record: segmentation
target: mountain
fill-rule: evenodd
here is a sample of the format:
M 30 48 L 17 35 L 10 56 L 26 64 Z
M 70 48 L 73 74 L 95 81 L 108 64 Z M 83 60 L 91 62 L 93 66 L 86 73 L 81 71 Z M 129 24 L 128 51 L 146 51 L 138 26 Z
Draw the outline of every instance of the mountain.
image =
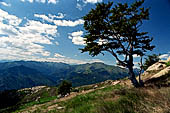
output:
M 56 72 L 50 76 L 56 77 L 60 77 L 61 80 L 66 79 L 72 81 L 74 87 L 75 86 L 79 86 L 83 85 L 92 84 L 100 82 L 107 80 L 114 80 L 123 78 L 127 76 L 128 76 L 127 70 L 116 66 L 105 65 L 104 63 L 91 63 L 93 64 L 89 64 L 75 65 L 70 67 L 70 69 L 66 70 L 61 70 L 58 72 Z M 60 76 L 55 76 L 58 75 Z
M 20 65 L 21 66 L 16 66 L 5 69 L 4 70 L 0 72 L 0 90 L 4 90 L 17 89 L 23 88 L 36 86 L 41 85 L 47 85 L 51 86 L 56 84 L 55 83 L 51 81 L 40 72 L 34 69 Z
M 57 85 L 63 80 L 68 80 L 72 82 L 73 86 L 78 86 L 96 83 L 111 79 L 112 80 L 114 80 L 126 77 L 128 75 L 127 70 L 116 66 L 112 66 L 101 63 L 84 64 L 78 65 L 71 65 L 63 63 L 50 62 L 46 62 L 26 61 L 13 61 L 15 62 L 10 62 L 0 63 L 0 90 L 18 89 L 22 88 L 35 86 L 40 85 L 56 86 Z
M 15 62 L 10 62 L 0 63 L 0 70 L 6 69 L 11 67 L 18 66 L 22 65 L 28 67 L 35 69 L 40 72 L 44 73 L 45 74 L 49 74 L 59 70 L 62 69 L 63 69 L 67 68 L 71 65 L 63 63 L 48 62 L 44 62 L 28 61 L 13 61 Z

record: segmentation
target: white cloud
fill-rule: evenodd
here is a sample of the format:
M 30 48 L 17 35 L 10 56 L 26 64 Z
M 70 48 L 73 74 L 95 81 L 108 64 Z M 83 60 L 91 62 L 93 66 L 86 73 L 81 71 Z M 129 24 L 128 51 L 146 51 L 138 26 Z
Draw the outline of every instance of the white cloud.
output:
M 33 3 L 34 0 L 20 0 L 23 2 L 27 1 L 31 3 Z
M 82 36 L 83 35 L 83 31 L 79 31 L 71 33 L 72 38 L 73 37 Z
M 26 2 L 27 1 L 31 3 L 36 2 L 42 3 L 55 4 L 59 2 L 59 0 L 21 0 L 19 1 Z
M 55 18 L 57 19 L 61 19 L 65 17 L 65 14 L 61 13 L 58 13 L 58 15 L 54 15 L 50 14 L 47 16 L 44 14 L 34 14 L 34 17 L 40 18 L 46 21 L 54 23 L 53 22 Z
M 45 3 L 47 1 L 45 0 L 35 0 L 36 2 Z
M 103 63 L 105 62 L 99 59 L 86 59 L 85 61 L 88 63 L 92 63 L 97 62 Z
M 104 39 L 99 39 L 98 44 L 99 45 L 106 44 L 108 41 Z
M 57 26 L 43 23 L 39 22 L 41 21 L 28 20 L 28 21 L 23 27 L 19 27 L 20 32 L 30 39 L 34 40 L 36 43 L 51 44 L 50 40 L 53 40 L 53 36 L 54 38 L 57 34 Z
M 50 56 L 51 53 L 49 51 L 45 51 L 41 54 L 44 56 Z
M 160 55 L 159 58 L 162 59 L 167 59 L 169 56 L 169 54 L 162 54 L 164 55 Z
M 84 6 L 85 7 L 88 3 L 93 4 L 100 2 L 103 2 L 103 0 L 77 0 L 76 8 L 78 8 L 81 12 Z
M 14 15 L 12 15 L 5 11 L 0 9 L 0 56 L 0 60 L 26 60 L 26 61 L 30 60 L 39 61 L 60 62 L 72 64 L 82 64 L 92 62 L 99 62 L 101 61 L 96 59 L 90 60 L 91 59 L 85 60 L 78 60 L 66 57 L 63 55 L 57 53 L 56 52 L 55 57 L 50 57 L 51 55 L 50 51 L 47 51 L 44 45 L 45 44 L 51 45 L 53 41 L 57 46 L 58 44 L 59 43 L 54 40 L 54 37 L 58 36 L 58 33 L 57 28 L 59 25 L 64 26 L 75 26 L 83 23 L 84 22 L 80 19 L 75 21 L 65 20 L 65 23 L 57 23 L 57 25 L 52 24 L 47 24 L 40 21 L 34 20 L 29 20 L 25 18 L 23 20 L 27 22 L 23 25 L 20 25 L 22 21 L 22 19 Z M 83 37 L 82 39 L 83 32 L 82 31 L 78 31 L 70 34 L 70 37 L 72 37 L 72 41 L 74 44 L 83 45 Z M 44 18 L 42 15 L 40 16 Z
M 68 20 L 55 20 L 53 21 L 55 25 L 60 26 L 65 26 L 74 27 L 78 25 L 84 24 L 84 20 L 80 19 L 74 21 Z
M 81 4 L 77 3 L 76 8 L 78 8 L 81 12 L 83 8 L 83 6 Z
M 22 20 L 19 18 L 13 15 L 8 14 L 8 12 L 6 12 L 1 9 L 0 10 L 0 20 L 1 24 L 3 20 L 4 21 L 7 22 L 7 25 L 16 26 L 20 24 Z
M 82 38 L 83 32 L 84 31 L 79 31 L 70 33 L 69 34 L 68 38 L 72 40 L 73 44 L 80 45 L 85 45 L 85 42 L 83 36 Z
M 66 57 L 58 53 L 56 53 L 55 52 L 54 57 L 63 57 L 61 58 Z
M 59 14 L 58 12 L 59 16 L 49 14 L 49 16 L 44 15 L 34 14 L 35 17 L 42 18 L 42 19 L 47 21 L 51 23 L 53 23 L 57 26 L 61 26 L 68 27 L 66 26 L 70 27 L 74 27 L 78 25 L 84 24 L 84 20 L 83 19 L 79 19 L 74 21 L 68 20 L 56 20 L 53 18 L 64 18 L 64 14 L 60 13 Z
M 57 16 L 55 15 L 49 14 L 49 16 L 51 19 L 58 18 L 56 19 L 61 19 L 65 17 L 66 15 L 67 14 L 60 13 L 59 12 Z
M 43 44 L 52 44 L 51 40 L 54 40 L 53 37 L 56 37 L 58 33 L 57 30 L 57 26 L 55 25 L 46 24 L 39 21 L 29 20 L 27 20 L 26 24 L 22 26 L 20 26 L 22 19 L 19 18 L 14 15 L 8 14 L 7 12 L 0 9 L 0 33 L 1 34 L 0 39 L 0 58 L 1 60 L 5 59 L 10 60 L 27 60 L 33 58 L 39 58 L 39 56 L 43 56 L 41 57 L 47 56 L 45 57 L 50 56 L 50 52 L 45 50 Z
M 49 3 L 55 4 L 59 2 L 59 0 L 48 0 L 48 4 Z
M 34 14 L 34 17 L 40 18 L 49 22 L 50 22 L 54 21 L 47 16 L 46 15 Z
M 7 2 L 0 2 L 0 4 L 4 6 L 9 7 L 12 5 L 10 4 L 5 3 Z
M 92 4 L 96 3 L 101 2 L 104 0 L 83 0 L 84 3 L 94 3 Z
M 55 44 L 58 46 L 59 44 L 56 40 Z

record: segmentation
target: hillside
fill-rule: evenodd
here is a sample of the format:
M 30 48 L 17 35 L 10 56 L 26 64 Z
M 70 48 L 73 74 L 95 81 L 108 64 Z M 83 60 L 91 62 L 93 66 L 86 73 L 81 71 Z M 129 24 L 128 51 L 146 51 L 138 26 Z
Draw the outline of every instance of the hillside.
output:
M 66 97 L 60 98 L 57 95 L 57 89 L 54 87 L 49 87 L 45 86 L 29 88 L 24 89 L 14 92 L 19 95 L 24 94 L 18 100 L 18 102 L 14 103 L 14 106 L 8 107 L 5 110 L 2 106 L 0 112 L 9 112 L 15 111 L 15 113 L 73 113 L 169 113 L 170 109 L 170 70 L 165 73 L 162 73 L 163 70 L 167 70 L 170 66 L 169 66 L 167 61 L 163 63 L 164 65 L 157 68 L 158 64 L 162 64 L 162 61 L 152 66 L 152 70 L 148 69 L 141 77 L 145 79 L 145 87 L 139 88 L 134 88 L 131 84 L 129 80 L 125 79 L 115 81 L 113 80 L 109 80 L 95 84 L 82 86 L 80 87 L 75 87 L 72 91 L 70 95 Z M 4 105 L 1 100 L 1 106 Z M 154 76 L 159 75 L 160 76 Z
M 114 80 L 122 78 L 127 76 L 128 75 L 126 69 L 123 69 L 119 67 L 106 65 L 107 64 L 99 63 L 86 64 L 78 65 L 72 65 L 61 63 L 49 62 L 45 62 L 25 61 L 17 61 L 13 62 L 10 62 L 0 63 L 0 91 L 3 90 L 18 89 L 31 87 L 41 85 L 54 86 L 58 85 L 61 81 L 66 79 L 72 81 L 73 86 L 79 86 L 83 85 L 92 84 L 104 81 L 109 79 Z
M 37 70 L 23 66 L 24 65 L 19 65 L 21 66 L 16 66 L 5 69 L 2 72 L 1 70 L 0 77 L 0 90 L 4 90 L 17 89 L 30 87 L 42 85 L 47 85 L 51 86 L 56 84 L 55 83 L 51 81 L 40 72 L 37 71 Z

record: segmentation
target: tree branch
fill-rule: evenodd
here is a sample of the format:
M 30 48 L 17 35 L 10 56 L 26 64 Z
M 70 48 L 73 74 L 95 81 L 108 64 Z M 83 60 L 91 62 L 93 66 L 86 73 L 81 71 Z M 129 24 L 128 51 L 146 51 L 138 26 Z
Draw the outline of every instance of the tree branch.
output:
M 122 66 L 126 66 L 126 63 L 120 60 L 116 54 L 115 54 L 113 50 L 105 50 L 107 51 L 113 55 L 116 59 Z

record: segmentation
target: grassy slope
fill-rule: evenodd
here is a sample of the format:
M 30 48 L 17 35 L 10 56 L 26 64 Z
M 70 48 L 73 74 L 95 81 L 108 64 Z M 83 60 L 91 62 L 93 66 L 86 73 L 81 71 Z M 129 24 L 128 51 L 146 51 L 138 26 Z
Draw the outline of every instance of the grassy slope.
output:
M 21 110 L 22 112 L 31 110 L 30 111 L 30 112 L 39 113 L 45 112 L 52 113 L 169 113 L 170 109 L 170 88 L 168 85 L 164 85 L 169 83 L 170 79 L 170 74 L 168 74 L 158 79 L 153 81 L 149 81 L 144 88 L 128 88 L 119 84 L 115 85 L 116 86 L 105 84 L 106 85 L 102 84 L 103 85 L 98 84 L 99 88 L 95 89 L 94 90 L 92 84 L 91 86 L 81 87 L 78 89 L 82 90 L 86 90 L 93 89 L 93 90 L 91 92 L 74 96 L 70 99 L 65 99 L 65 101 L 53 101 L 39 105 L 33 110 L 33 107 L 29 107 L 28 105 L 26 109 Z

